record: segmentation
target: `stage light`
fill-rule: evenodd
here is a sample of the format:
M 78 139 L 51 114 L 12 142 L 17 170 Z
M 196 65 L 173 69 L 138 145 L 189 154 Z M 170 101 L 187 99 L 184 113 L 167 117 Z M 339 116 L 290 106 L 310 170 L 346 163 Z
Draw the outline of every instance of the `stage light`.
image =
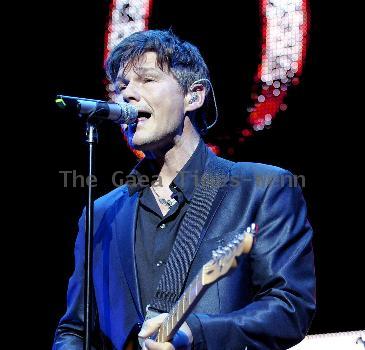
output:
M 254 105 L 252 109 L 247 109 L 250 113 L 248 120 L 254 131 L 264 130 L 263 125 L 270 125 L 276 114 L 279 110 L 284 111 L 288 108 L 283 102 L 283 100 L 287 94 L 288 85 L 298 85 L 306 53 L 306 49 L 309 29 L 309 23 L 308 4 L 306 0 L 261 0 L 260 3 L 263 41 L 262 46 L 262 64 L 260 65 L 255 79 L 256 83 L 254 89 L 259 98 L 254 101 Z M 264 118 L 268 114 L 272 115 L 270 121 L 263 122 Z
M 108 28 L 106 35 L 106 49 L 104 53 L 104 58 L 106 58 L 113 47 L 124 38 L 135 32 L 144 30 L 148 28 L 148 20 L 153 1 L 151 0 L 113 0 L 110 7 L 110 18 Z

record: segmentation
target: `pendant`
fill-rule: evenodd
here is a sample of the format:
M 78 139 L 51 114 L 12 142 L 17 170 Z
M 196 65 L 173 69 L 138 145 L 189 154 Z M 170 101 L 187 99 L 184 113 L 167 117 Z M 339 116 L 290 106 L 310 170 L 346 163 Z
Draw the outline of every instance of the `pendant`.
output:
M 163 205 L 167 206 L 170 209 L 176 202 L 176 200 L 171 200 L 169 199 L 167 200 L 163 198 L 159 198 L 159 202 Z

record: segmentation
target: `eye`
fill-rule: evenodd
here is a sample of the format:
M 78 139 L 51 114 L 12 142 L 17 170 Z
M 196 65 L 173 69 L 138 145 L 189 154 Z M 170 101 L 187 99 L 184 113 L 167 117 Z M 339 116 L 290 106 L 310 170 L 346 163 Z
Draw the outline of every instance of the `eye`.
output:
M 114 93 L 118 95 L 122 93 L 122 91 L 127 87 L 124 85 L 119 85 L 115 84 L 114 87 Z
M 143 77 L 143 82 L 146 83 L 155 81 L 156 80 L 150 77 L 145 77 L 144 79 Z
M 124 79 L 120 79 L 118 78 L 114 83 L 114 87 L 116 92 L 119 93 L 120 93 L 127 88 L 129 82 Z
M 126 89 L 127 85 L 125 84 L 119 84 L 117 87 L 117 89 L 120 91 L 124 91 L 122 90 Z

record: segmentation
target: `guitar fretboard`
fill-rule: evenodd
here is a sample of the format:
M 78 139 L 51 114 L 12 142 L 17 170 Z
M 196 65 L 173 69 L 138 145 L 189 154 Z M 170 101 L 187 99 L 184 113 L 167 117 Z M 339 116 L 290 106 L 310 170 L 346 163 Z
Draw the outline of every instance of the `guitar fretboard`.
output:
M 160 327 L 159 332 L 157 338 L 158 342 L 163 342 L 167 341 L 172 338 L 181 325 L 184 321 L 191 308 L 193 307 L 197 298 L 202 291 L 204 287 L 202 284 L 203 273 L 201 269 L 198 274 L 190 284 L 188 288 L 184 292 L 173 308 Z

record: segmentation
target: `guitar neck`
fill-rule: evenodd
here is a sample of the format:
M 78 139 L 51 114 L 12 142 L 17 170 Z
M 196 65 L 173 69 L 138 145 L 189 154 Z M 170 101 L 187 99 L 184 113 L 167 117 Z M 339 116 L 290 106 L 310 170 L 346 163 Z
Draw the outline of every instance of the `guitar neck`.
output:
M 203 269 L 201 269 L 198 274 L 181 296 L 161 325 L 157 337 L 157 342 L 164 342 L 168 341 L 172 338 L 188 316 L 191 310 L 199 299 L 202 293 L 206 286 L 203 283 Z

